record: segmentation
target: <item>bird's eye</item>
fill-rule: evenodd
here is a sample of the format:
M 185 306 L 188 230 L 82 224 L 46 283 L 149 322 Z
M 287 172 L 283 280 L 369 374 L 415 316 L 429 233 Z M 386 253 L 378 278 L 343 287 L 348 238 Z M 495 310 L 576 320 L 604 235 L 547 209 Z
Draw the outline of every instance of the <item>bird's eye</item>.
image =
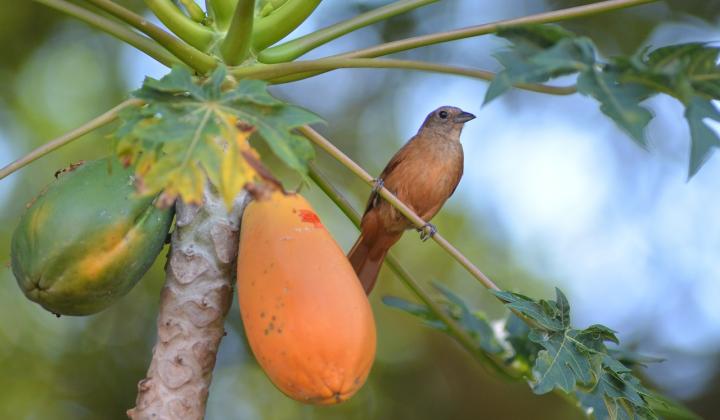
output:
M 440 111 L 438 114 L 441 119 L 446 119 L 448 117 L 448 113 L 447 112 L 443 110 L 444 111 Z

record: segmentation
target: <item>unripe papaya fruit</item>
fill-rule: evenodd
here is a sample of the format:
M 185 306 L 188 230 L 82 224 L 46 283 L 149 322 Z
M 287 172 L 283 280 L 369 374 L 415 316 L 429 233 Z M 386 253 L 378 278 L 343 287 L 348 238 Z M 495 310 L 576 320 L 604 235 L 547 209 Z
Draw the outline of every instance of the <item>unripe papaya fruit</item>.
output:
M 364 384 L 375 357 L 376 335 L 373 315 L 365 293 L 351 265 L 309 204 L 302 196 L 273 192 L 270 198 L 250 203 L 243 214 L 237 269 L 238 295 L 242 319 L 250 346 L 258 362 L 274 384 L 288 396 L 302 402 L 318 404 L 335 404 L 348 399 Z
M 133 170 L 122 166 L 116 158 L 109 157 L 79 165 L 58 173 L 57 178 L 29 205 L 13 235 L 11 247 L 12 268 L 18 284 L 27 297 L 53 313 L 68 315 L 88 315 L 106 308 L 131 290 L 149 268 L 163 247 L 173 215 L 173 208 L 159 209 L 153 205 L 153 197 L 139 197 L 135 195 Z

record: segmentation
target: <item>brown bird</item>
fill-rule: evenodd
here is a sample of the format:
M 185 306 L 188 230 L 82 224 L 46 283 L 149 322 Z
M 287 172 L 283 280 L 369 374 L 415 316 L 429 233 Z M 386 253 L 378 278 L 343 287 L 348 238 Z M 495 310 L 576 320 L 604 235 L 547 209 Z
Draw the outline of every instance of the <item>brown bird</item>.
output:
M 430 113 L 426 118 L 419 130 L 391 159 L 376 181 L 376 185 L 371 194 L 361 222 L 361 235 L 347 255 L 367 294 L 369 294 L 375 284 L 379 270 L 388 251 L 400 238 L 404 231 L 412 227 L 412 223 L 380 196 L 377 191 L 383 186 L 389 190 L 426 222 L 432 218 L 456 189 L 463 173 L 463 152 L 460 140 L 460 134 L 465 123 L 475 118 L 475 116 L 456 107 L 443 106 Z M 421 231 L 423 240 L 435 234 L 435 227 L 428 223 Z

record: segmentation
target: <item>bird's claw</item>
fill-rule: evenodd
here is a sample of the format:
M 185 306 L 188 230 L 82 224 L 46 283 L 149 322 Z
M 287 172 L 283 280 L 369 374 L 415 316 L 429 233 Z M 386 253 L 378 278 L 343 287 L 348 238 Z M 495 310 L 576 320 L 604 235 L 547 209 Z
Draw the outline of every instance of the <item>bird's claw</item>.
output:
M 437 233 L 437 229 L 434 225 L 430 223 L 426 223 L 423 227 L 417 229 L 420 234 L 420 238 L 422 242 L 426 241 L 431 238 Z
M 376 178 L 374 181 L 372 191 L 372 193 L 376 193 L 380 191 L 384 186 L 384 180 L 381 178 Z

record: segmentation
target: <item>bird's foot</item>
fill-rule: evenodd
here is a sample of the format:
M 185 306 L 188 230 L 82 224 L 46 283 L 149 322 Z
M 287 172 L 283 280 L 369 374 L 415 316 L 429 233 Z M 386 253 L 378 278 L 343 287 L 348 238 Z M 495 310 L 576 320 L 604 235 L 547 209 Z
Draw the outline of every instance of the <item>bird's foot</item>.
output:
M 372 191 L 372 193 L 376 193 L 384 187 L 384 180 L 381 178 L 376 178 L 374 181 Z
M 437 233 L 437 229 L 434 225 L 430 223 L 426 223 L 423 227 L 417 229 L 417 230 L 420 234 L 420 238 L 422 242 L 426 241 L 431 238 Z

